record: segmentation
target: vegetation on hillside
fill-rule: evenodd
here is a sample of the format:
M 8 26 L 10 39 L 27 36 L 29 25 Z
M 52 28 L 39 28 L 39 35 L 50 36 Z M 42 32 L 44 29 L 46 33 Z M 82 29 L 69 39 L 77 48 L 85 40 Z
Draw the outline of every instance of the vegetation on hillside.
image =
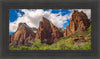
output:
M 18 48 L 13 47 L 15 46 L 10 46 L 10 50 L 90 50 L 91 48 L 91 41 L 86 42 L 78 43 L 73 44 L 71 39 L 70 38 L 68 42 L 65 42 L 67 41 L 63 39 L 58 42 L 55 43 L 51 45 L 48 45 L 44 43 L 45 44 L 41 44 L 40 40 L 39 39 L 35 42 L 29 41 L 33 44 L 32 45 L 31 47 L 25 46 L 21 46 Z
M 85 36 L 90 37 L 91 37 L 91 26 L 90 26 L 87 31 L 85 31 L 79 32 L 67 37 L 64 37 L 54 43 L 50 45 L 44 43 L 42 44 L 40 39 L 39 39 L 35 42 L 31 41 L 29 42 L 33 45 L 29 47 L 28 46 L 24 46 L 16 47 L 16 48 L 13 46 L 9 46 L 9 49 L 12 50 L 90 50 L 91 48 L 91 40 L 87 41 L 89 42 L 74 43 L 73 43 L 71 38 L 74 37 L 74 38 L 79 36 L 80 35 L 84 36 L 85 38 Z

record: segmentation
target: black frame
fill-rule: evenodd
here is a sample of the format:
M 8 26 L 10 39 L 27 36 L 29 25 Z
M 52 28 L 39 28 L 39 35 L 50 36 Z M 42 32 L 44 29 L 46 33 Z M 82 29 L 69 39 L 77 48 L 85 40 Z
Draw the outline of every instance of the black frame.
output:
M 87 2 L 68 2 L 64 1 L 66 2 L 2 2 L 2 8 L 3 6 L 2 10 L 3 14 L 2 12 L 2 20 L 0 20 L 1 22 L 2 28 L 1 26 L 1 31 L 2 35 L 0 36 L 2 40 L 1 43 L 2 41 L 2 48 L 1 50 L 2 54 L 0 54 L 4 57 L 15 57 L 13 56 L 17 57 L 16 56 L 20 57 L 24 56 L 25 57 L 30 57 L 28 56 L 33 57 L 41 56 L 44 57 L 42 56 L 54 57 L 52 56 L 59 57 L 65 57 L 78 56 L 76 57 L 83 56 L 97 56 L 98 52 L 98 47 L 97 49 L 98 43 L 98 38 L 96 34 L 98 33 L 97 26 L 98 28 L 97 24 L 98 26 L 98 11 L 97 13 L 98 9 L 98 3 L 97 1 L 93 2 L 95 1 Z M 9 11 L 10 7 L 12 9 L 23 9 L 21 8 L 25 9 L 29 8 L 29 9 L 33 8 L 31 9 L 83 9 L 81 8 L 86 9 L 91 9 L 92 14 L 91 15 L 92 22 L 91 26 L 92 24 L 91 30 L 92 30 L 91 34 L 92 32 L 92 37 L 91 41 L 92 45 L 91 44 L 92 49 L 90 50 L 45 50 L 47 51 L 41 50 L 32 50 L 24 51 L 26 50 L 22 51 L 15 51 L 17 50 L 13 51 L 9 50 L 8 43 L 9 45 L 8 37 L 9 39 Z

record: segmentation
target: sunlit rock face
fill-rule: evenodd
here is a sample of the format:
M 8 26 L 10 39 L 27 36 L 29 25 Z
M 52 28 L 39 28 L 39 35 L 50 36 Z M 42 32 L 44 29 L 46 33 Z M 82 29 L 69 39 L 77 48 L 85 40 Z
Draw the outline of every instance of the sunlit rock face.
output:
M 13 45 L 18 45 L 19 46 L 23 45 L 30 46 L 30 45 L 29 41 L 32 40 L 34 40 L 36 35 L 36 33 L 34 33 L 34 29 L 29 27 L 26 23 L 19 23 L 17 31 L 11 35 L 10 36 L 10 44 Z M 36 30 L 35 29 L 35 31 L 36 31 Z
M 87 30 L 87 29 L 90 25 L 90 18 L 89 20 L 87 16 L 83 11 L 79 12 L 74 10 L 71 16 L 70 21 L 68 26 L 66 26 L 66 28 L 64 32 L 64 37 L 69 36 L 75 33 L 76 32 L 80 31 L 84 31 Z
M 40 21 L 38 30 L 37 31 L 36 38 L 34 39 L 40 39 L 42 44 L 43 43 L 51 44 L 57 40 L 61 37 L 63 37 L 63 33 L 60 32 L 57 27 L 52 24 L 52 22 L 51 22 L 47 19 L 43 17 L 42 20 L 43 21 Z

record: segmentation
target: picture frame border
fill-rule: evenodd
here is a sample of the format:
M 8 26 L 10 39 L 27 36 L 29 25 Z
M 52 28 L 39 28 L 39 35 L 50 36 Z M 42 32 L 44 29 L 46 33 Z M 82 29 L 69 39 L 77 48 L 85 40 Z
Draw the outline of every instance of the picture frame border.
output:
M 2 26 L 1 28 L 2 32 L 0 33 L 2 33 L 1 37 L 2 41 L 2 56 L 6 57 L 6 56 L 10 57 L 19 56 L 19 57 L 24 55 L 26 57 L 31 56 L 29 57 L 42 56 L 46 56 L 50 57 L 55 56 L 55 57 L 59 56 L 57 57 L 63 57 L 61 56 L 65 57 L 78 56 L 76 57 L 83 56 L 97 56 L 98 54 L 98 48 L 97 50 L 98 42 L 97 44 L 98 40 L 96 39 L 98 39 L 96 35 L 95 35 L 98 31 L 97 29 L 98 25 L 97 27 L 98 23 L 97 21 L 98 19 L 98 11 L 97 13 L 98 9 L 98 2 L 96 1 L 94 2 L 2 2 L 2 13 L 3 11 L 2 16 L 2 23 L 1 21 Z M 91 28 L 92 32 L 91 30 L 92 35 L 90 36 L 92 36 L 91 43 L 92 44 L 91 47 L 93 49 L 89 50 L 32 50 L 26 51 L 24 50 L 20 51 L 16 50 L 12 51 L 7 48 L 9 48 L 8 44 L 9 46 L 9 39 L 8 41 L 9 35 L 9 19 L 8 21 L 9 17 L 9 9 L 91 9 L 92 13 L 91 11 L 91 18 L 92 22 L 91 24 Z

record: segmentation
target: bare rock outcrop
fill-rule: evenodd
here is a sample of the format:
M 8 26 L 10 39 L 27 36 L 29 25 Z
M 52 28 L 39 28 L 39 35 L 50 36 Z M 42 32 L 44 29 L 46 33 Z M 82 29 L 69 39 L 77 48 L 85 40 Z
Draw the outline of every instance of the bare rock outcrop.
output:
M 19 23 L 17 31 L 11 35 L 10 36 L 10 45 L 17 45 L 19 46 L 23 45 L 30 46 L 30 45 L 29 41 L 33 39 L 34 40 L 36 35 L 37 34 L 33 32 L 35 31 L 31 28 L 25 23 Z
M 63 33 L 60 32 L 57 27 L 52 24 L 49 20 L 43 17 L 42 20 L 41 22 L 40 20 L 39 26 L 37 32 L 35 40 L 36 39 L 40 39 L 42 44 L 43 43 L 51 44 L 55 41 L 59 39 L 59 38 L 63 36 Z
M 83 11 L 79 12 L 74 10 L 71 17 L 69 24 L 66 28 L 64 32 L 64 37 L 70 36 L 71 35 L 79 31 L 83 31 L 87 30 L 87 29 L 90 25 L 90 18 L 89 20 L 87 16 Z

